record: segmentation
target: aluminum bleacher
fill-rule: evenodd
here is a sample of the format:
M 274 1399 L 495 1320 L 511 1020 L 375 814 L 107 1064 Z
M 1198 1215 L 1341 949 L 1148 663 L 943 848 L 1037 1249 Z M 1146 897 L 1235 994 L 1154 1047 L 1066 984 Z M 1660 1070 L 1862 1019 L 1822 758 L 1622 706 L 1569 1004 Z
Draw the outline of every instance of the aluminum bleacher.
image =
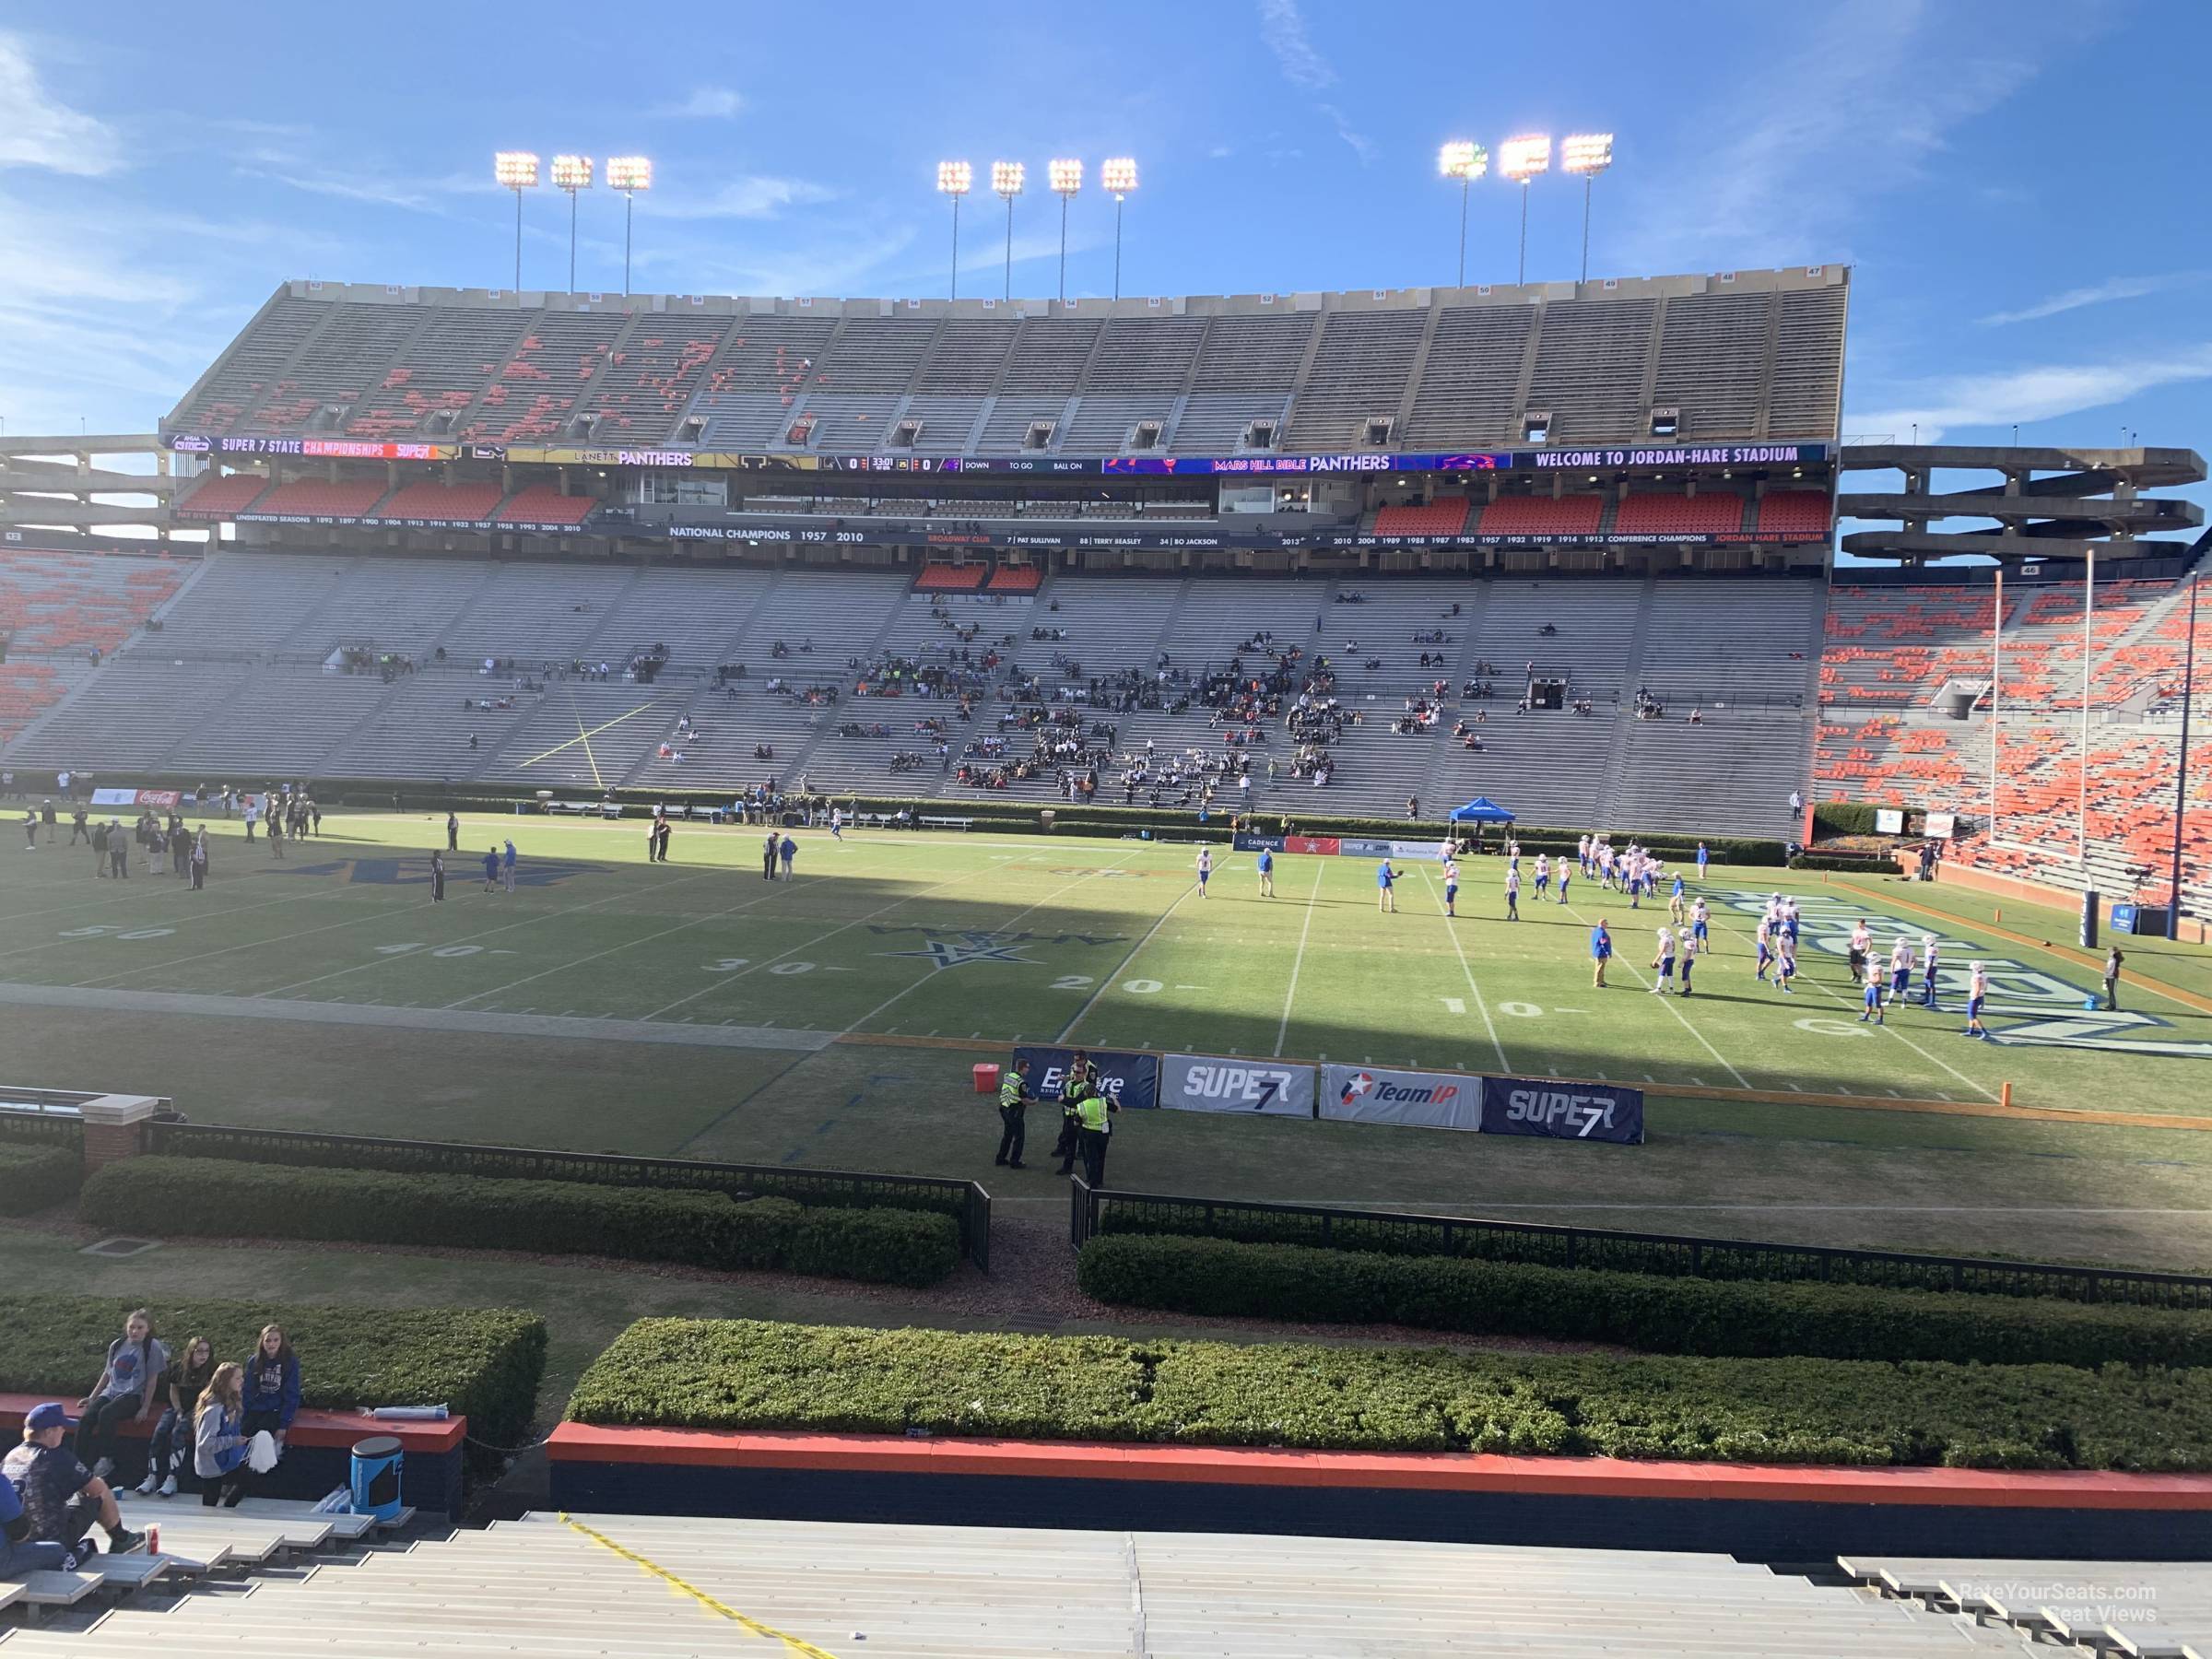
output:
M 1158 1659 L 1342 1659 L 1351 1654 L 1459 1656 L 1604 1652 L 1629 1659 L 1908 1659 L 1912 1654 L 2014 1651 L 2010 1636 L 1931 1618 L 1875 1591 L 1831 1588 L 1719 1556 L 1190 1533 L 1018 1529 L 537 1513 L 394 1547 L 302 1558 L 303 1571 L 254 1572 L 250 1594 L 200 1590 L 165 1600 L 8 1634 L 9 1659 L 97 1659 L 157 1651 L 182 1659 L 288 1659 L 304 1651 L 343 1659 L 524 1652 L 565 1656 L 618 1651 L 635 1659 L 688 1659 L 747 1648 L 899 1659 L 1145 1653 Z

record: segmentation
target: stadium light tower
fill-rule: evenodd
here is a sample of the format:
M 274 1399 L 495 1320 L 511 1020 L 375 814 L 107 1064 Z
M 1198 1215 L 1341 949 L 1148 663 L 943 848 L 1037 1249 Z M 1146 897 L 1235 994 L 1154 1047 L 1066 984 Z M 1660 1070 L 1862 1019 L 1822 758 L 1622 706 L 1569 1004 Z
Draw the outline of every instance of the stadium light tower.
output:
M 952 272 L 949 297 L 957 300 L 959 200 L 972 188 L 972 167 L 966 160 L 942 160 L 937 164 L 936 189 L 950 198 L 952 206 Z
M 1114 271 L 1112 295 L 1118 300 L 1121 276 L 1123 208 L 1127 194 L 1134 192 L 1138 183 L 1137 164 L 1131 158 L 1114 158 L 1102 161 L 1100 171 L 1100 182 L 1103 188 L 1113 194 L 1116 205 Z
M 568 291 L 576 292 L 577 202 L 579 191 L 592 185 L 594 164 L 592 158 L 579 155 L 556 155 L 552 160 L 551 176 L 554 186 L 570 194 L 571 206 L 571 229 Z
M 635 193 L 651 189 L 653 179 L 653 164 L 648 158 L 632 156 L 608 159 L 605 167 L 609 187 L 622 192 L 626 198 L 625 227 L 624 293 L 627 298 L 630 291 L 632 229 Z
M 519 151 L 495 152 L 495 179 L 500 185 L 514 192 L 516 204 L 514 289 L 519 298 L 521 287 L 522 221 L 523 192 L 538 184 L 539 159 L 535 153 Z
M 1561 164 L 1563 171 L 1583 176 L 1586 186 L 1583 230 L 1581 281 L 1586 282 L 1592 194 L 1594 178 L 1609 168 L 1612 160 L 1613 135 L 1609 134 L 1572 135 L 1563 139 L 1561 147 Z
M 1059 300 L 1065 304 L 1065 269 L 1066 238 L 1069 204 L 1082 186 L 1083 164 L 1079 159 L 1056 159 L 1050 160 L 1048 173 L 1051 189 L 1061 197 L 1062 205 L 1059 268 Z
M 1488 163 L 1488 152 L 1483 147 L 1465 141 L 1452 141 L 1444 144 L 1440 149 L 1439 163 L 1441 176 L 1462 183 L 1462 209 L 1459 236 L 1458 285 L 1464 287 L 1469 190 L 1473 181 L 1486 174 Z
M 1010 276 L 1014 200 L 1022 193 L 1026 178 L 1026 168 L 1020 161 L 993 161 L 991 174 L 993 190 L 1004 199 L 1006 205 L 1006 253 L 1004 299 L 1010 300 Z
M 1525 259 L 1529 183 L 1533 178 L 1547 171 L 1550 163 L 1551 141 L 1547 135 L 1528 135 L 1506 140 L 1500 146 L 1500 173 L 1521 185 L 1523 194 L 1517 283 L 1525 282 Z

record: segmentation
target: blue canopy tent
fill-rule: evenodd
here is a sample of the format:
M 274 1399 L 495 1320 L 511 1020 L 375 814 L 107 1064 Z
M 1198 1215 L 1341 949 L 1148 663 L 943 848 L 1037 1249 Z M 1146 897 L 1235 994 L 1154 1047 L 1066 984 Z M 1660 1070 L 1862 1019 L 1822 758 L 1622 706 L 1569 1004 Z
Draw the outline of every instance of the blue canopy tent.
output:
M 1451 813 L 1451 821 L 1454 823 L 1498 824 L 1509 824 L 1514 821 L 1514 815 L 1486 797 L 1477 797 Z

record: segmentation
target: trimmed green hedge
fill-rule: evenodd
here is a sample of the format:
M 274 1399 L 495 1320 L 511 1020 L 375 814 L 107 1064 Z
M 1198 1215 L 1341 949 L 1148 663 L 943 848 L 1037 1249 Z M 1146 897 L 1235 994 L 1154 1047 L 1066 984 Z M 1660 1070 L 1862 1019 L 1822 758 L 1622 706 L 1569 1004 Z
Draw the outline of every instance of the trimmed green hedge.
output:
M 1731 1462 L 2181 1471 L 2212 1468 L 2212 1371 L 1741 1359 L 1527 1357 L 1435 1349 L 1258 1345 L 828 1327 L 651 1318 L 632 1325 L 582 1375 L 569 1406 L 572 1420 L 598 1424 L 733 1430 L 776 1429 L 1392 1451 L 1539 1453 Z
M 1818 802 L 1813 807 L 1813 822 L 1816 834 L 1876 834 L 1877 806 L 1870 803 Z
M 785 1198 L 738 1201 L 724 1194 L 559 1181 L 519 1181 L 258 1164 L 204 1158 L 138 1157 L 108 1164 L 86 1182 L 79 1201 L 79 1218 L 98 1226 L 182 1234 L 262 1236 L 606 1255 L 721 1269 L 784 1268 L 913 1286 L 933 1283 L 951 1274 L 959 1260 L 959 1228 L 950 1218 L 916 1211 L 809 1209 Z
M 1732 1357 L 1806 1356 L 1835 1359 L 2195 1367 L 2212 1365 L 2212 1313 L 1834 1284 L 1714 1280 L 1158 1235 L 1120 1234 L 1093 1238 L 1082 1250 L 1077 1278 L 1084 1292 L 1109 1302 L 1185 1313 L 1323 1323 L 1394 1324 L 1440 1331 L 1535 1336 L 1618 1344 L 1653 1353 Z
M 518 1445 L 529 1428 L 545 1361 L 547 1331 L 540 1315 L 524 1310 L 302 1305 L 157 1299 L 149 1303 L 157 1335 L 174 1347 L 198 1335 L 208 1337 L 218 1359 L 244 1359 L 265 1323 L 281 1323 L 300 1359 L 303 1404 L 325 1409 L 442 1404 L 469 1418 L 471 1437 L 490 1446 Z M 0 1295 L 0 1326 L 10 1334 L 0 1348 L 0 1391 L 49 1394 L 73 1403 L 98 1378 L 106 1347 L 121 1331 L 134 1301 L 112 1298 Z
M 77 1191 L 82 1179 L 82 1152 L 65 1146 L 0 1142 L 0 1215 L 19 1216 L 31 1214 L 52 1207 Z
M 780 1196 L 812 1207 L 887 1208 L 944 1213 L 965 1224 L 970 1195 L 965 1184 L 930 1184 L 922 1179 L 688 1160 L 611 1158 L 551 1150 L 265 1130 L 194 1124 L 169 1130 L 155 1144 L 161 1154 L 287 1166 L 465 1175 L 502 1180 L 576 1182 L 601 1185 L 719 1192 L 735 1198 Z M 888 1189 L 877 1183 L 886 1180 L 903 1183 Z
M 1855 856 L 1817 853 L 1802 853 L 1789 864 L 1791 868 L 1799 870 L 1847 872 L 1868 876 L 1895 875 L 1898 868 L 1894 857 L 1887 855 L 1866 855 Z

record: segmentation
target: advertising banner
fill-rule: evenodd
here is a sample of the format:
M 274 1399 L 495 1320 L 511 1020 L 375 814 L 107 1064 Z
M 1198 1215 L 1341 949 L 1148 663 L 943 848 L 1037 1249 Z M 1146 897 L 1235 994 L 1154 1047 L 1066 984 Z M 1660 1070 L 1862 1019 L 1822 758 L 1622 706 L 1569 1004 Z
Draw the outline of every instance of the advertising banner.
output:
M 181 792 L 171 790 L 143 790 L 115 787 L 95 787 L 90 803 L 96 806 L 121 807 L 146 807 L 172 810 L 182 803 Z
M 1481 1126 L 1481 1078 L 1468 1075 L 1335 1065 L 1322 1066 L 1320 1116 L 1330 1120 L 1458 1129 L 1475 1131 Z
M 1929 811 L 1925 816 L 1924 832 L 1928 838 L 1935 840 L 1950 840 L 1955 836 L 1957 820 L 1954 812 Z
M 1159 1058 L 1156 1053 L 1092 1050 L 1088 1057 L 1098 1071 L 1100 1089 L 1125 1109 L 1150 1110 L 1159 1105 Z M 1013 1059 L 1030 1062 L 1028 1082 L 1032 1094 L 1041 1100 L 1058 1101 L 1074 1050 L 1070 1047 L 1049 1045 L 1019 1045 L 1013 1050 Z
M 1339 838 L 1292 835 L 1283 838 L 1282 851 L 1296 854 L 1335 856 L 1340 853 L 1342 846 Z
M 1877 808 L 1876 818 L 1877 832 L 1883 834 L 1902 834 L 1904 827 L 1904 814 L 1901 809 L 1888 808 Z
M 1234 850 L 1243 852 L 1266 852 L 1282 853 L 1287 850 L 1286 838 L 1278 835 L 1260 835 L 1240 831 L 1233 839 Z
M 1165 1109 L 1309 1118 L 1314 1115 L 1315 1072 L 1313 1066 L 1276 1060 L 1169 1053 L 1161 1063 L 1158 1103 Z
M 1487 1077 L 1481 1079 L 1480 1129 L 1482 1133 L 1601 1141 L 1638 1146 L 1643 1142 L 1643 1091 L 1636 1088 L 1598 1084 Z
M 1367 839 L 1342 839 L 1336 844 L 1336 851 L 1347 856 L 1441 861 L 1440 840 L 1406 841 Z

